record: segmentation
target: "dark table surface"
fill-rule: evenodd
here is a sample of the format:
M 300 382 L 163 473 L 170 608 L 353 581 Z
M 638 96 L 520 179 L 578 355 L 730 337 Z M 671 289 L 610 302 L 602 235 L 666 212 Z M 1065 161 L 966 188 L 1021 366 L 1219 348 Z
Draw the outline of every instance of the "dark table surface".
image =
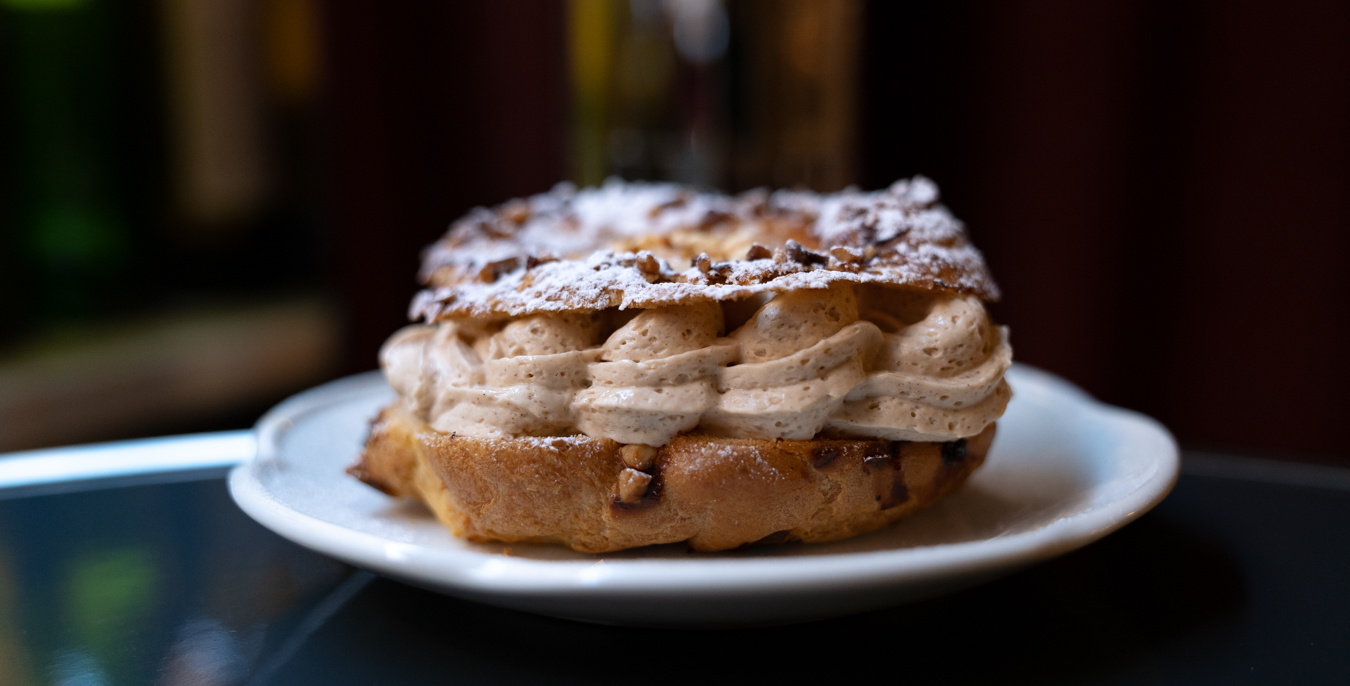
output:
M 1189 454 L 1176 490 L 1154 511 L 1096 544 L 995 582 L 947 597 L 836 620 L 757 629 L 674 631 L 588 625 L 498 609 L 433 594 L 346 566 L 281 539 L 242 514 L 227 494 L 223 469 L 89 481 L 61 486 L 0 489 L 0 684 L 167 684 L 648 683 L 804 681 L 831 683 L 866 677 L 904 683 L 1073 683 L 1118 684 L 1350 683 L 1350 470 Z

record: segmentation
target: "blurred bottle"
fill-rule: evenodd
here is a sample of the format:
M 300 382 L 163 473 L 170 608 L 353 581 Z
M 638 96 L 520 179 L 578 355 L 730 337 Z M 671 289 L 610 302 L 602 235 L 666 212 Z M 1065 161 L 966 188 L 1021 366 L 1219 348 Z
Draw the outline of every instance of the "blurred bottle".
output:
M 313 108 L 319 72 L 319 26 L 317 2 L 310 0 L 159 0 L 164 57 L 161 72 L 165 81 L 169 176 L 166 242 L 177 255 L 167 279 L 170 289 L 197 294 L 269 293 L 310 282 L 320 267 L 323 251 L 317 217 L 316 115 Z
M 317 96 L 320 73 L 320 20 L 317 0 L 0 0 L 0 293 L 0 344 L 57 325 L 157 309 L 205 295 L 209 298 L 311 286 L 323 269 L 324 243 L 319 216 Z
M 756 186 L 804 186 L 830 191 L 852 183 L 862 0 L 572 0 L 569 4 L 569 50 L 571 59 L 573 180 L 588 186 L 612 174 L 631 179 L 659 179 L 739 190 Z
M 859 112 L 860 48 L 862 37 L 863 3 L 859 0 L 757 0 L 732 4 L 733 30 L 742 32 L 741 63 L 737 85 L 743 110 L 739 116 L 742 128 L 736 130 L 732 175 L 740 187 L 763 185 L 774 187 L 803 186 L 820 191 L 838 190 L 857 181 L 855 154 Z
M 171 172 L 175 238 L 191 246 L 229 241 L 230 234 L 242 233 L 255 220 L 274 190 L 275 172 L 264 109 L 264 56 L 259 5 L 249 0 L 163 0 L 164 72 L 168 97 Z
M 36 322 L 59 322 L 135 305 L 144 292 L 145 279 L 138 273 L 147 236 L 156 229 L 155 190 L 160 174 L 155 127 L 157 97 L 153 72 L 153 35 L 144 5 L 98 0 L 3 0 L 0 4 L 0 45 L 3 49 L 4 153 L 5 188 L 2 275 L 5 298 L 0 299 L 0 332 L 12 336 Z

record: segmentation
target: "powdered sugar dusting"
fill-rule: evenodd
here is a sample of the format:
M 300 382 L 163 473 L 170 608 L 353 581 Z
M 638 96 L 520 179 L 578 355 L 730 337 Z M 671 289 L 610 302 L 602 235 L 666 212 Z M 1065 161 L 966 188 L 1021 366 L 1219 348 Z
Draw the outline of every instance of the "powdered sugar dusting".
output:
M 997 299 L 999 293 L 978 250 L 968 243 L 963 224 L 938 203 L 937 185 L 919 176 L 870 193 L 851 189 L 832 194 L 791 191 L 752 191 L 736 197 L 701 192 L 673 184 L 606 182 L 602 187 L 579 190 L 562 183 L 549 192 L 489 209 L 477 208 L 453 225 L 445 237 L 426 251 L 421 275 L 428 288 L 414 298 L 409 316 L 429 320 L 465 316 L 517 316 L 533 312 L 648 307 L 712 300 L 740 299 L 761 292 L 826 287 L 838 281 L 919 287 Z M 758 256 L 747 247 L 762 245 Z

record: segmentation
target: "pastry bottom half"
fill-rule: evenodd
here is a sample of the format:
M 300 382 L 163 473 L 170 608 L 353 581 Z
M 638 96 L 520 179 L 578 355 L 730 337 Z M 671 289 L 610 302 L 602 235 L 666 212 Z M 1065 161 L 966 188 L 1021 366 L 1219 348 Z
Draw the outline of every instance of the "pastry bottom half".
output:
M 348 472 L 388 495 L 421 499 L 454 534 L 477 542 L 558 542 L 580 552 L 597 553 L 655 544 L 684 542 L 697 551 L 720 551 L 758 543 L 834 541 L 872 531 L 919 511 L 960 487 L 985 458 L 996 431 L 992 424 L 977 436 L 946 443 L 843 439 L 786 440 L 721 438 L 695 434 L 682 434 L 634 467 L 634 450 L 611 440 L 580 435 L 563 437 L 478 438 L 439 432 L 397 404 L 384 409 L 374 422 L 363 454 Z

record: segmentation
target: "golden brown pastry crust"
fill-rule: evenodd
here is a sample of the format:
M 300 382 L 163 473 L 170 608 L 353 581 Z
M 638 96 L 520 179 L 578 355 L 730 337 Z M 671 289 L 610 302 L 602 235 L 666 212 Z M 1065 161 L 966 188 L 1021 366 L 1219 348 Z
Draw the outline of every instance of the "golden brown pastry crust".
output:
M 389 495 L 420 498 L 454 534 L 476 541 L 557 542 L 582 552 L 603 552 L 648 545 L 685 541 L 698 551 L 726 550 L 757 542 L 830 541 L 865 533 L 917 512 L 960 486 L 985 457 L 995 434 L 993 424 L 978 436 L 949 443 L 894 442 L 870 440 L 814 440 L 802 441 L 716 438 L 685 434 L 659 449 L 650 466 L 635 471 L 626 464 L 620 443 L 581 435 L 564 437 L 476 438 L 438 432 L 396 404 L 380 413 L 359 461 L 349 472 Z

